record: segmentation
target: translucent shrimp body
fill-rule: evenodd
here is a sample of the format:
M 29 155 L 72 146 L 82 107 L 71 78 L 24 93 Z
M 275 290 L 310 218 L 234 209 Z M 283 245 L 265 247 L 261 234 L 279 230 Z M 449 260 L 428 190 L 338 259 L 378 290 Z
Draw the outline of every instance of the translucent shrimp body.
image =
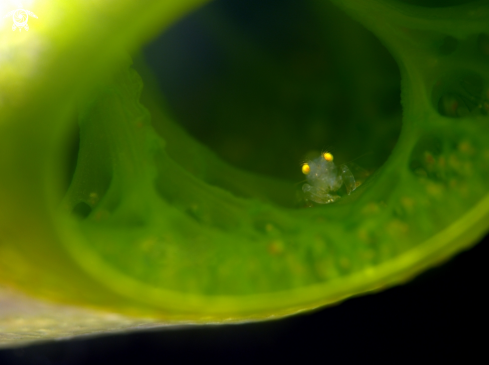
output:
M 325 152 L 320 156 L 302 165 L 302 172 L 306 175 L 308 183 L 304 184 L 302 188 L 305 195 L 305 199 L 321 204 L 327 204 L 337 200 L 341 197 L 335 193 L 344 186 L 348 196 L 355 188 L 355 180 L 353 175 L 346 165 L 337 166 L 333 161 L 333 154 Z

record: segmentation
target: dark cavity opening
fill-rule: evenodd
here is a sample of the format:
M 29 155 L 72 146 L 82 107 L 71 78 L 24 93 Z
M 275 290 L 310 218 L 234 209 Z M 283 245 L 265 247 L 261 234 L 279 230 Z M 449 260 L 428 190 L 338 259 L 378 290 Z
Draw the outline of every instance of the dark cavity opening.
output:
M 456 70 L 448 73 L 438 80 L 434 86 L 433 91 L 433 102 L 435 107 L 442 116 L 456 119 L 481 116 L 487 116 L 489 109 L 489 101 L 486 96 L 488 88 L 488 84 L 484 78 L 475 72 L 467 70 Z
M 396 143 L 401 129 L 400 76 L 398 67 L 391 55 L 372 34 L 328 2 L 305 2 L 289 0 L 217 0 L 204 7 L 171 28 L 144 50 L 147 61 L 155 72 L 175 118 L 196 138 L 211 148 L 223 159 L 242 169 L 295 182 L 303 180 L 301 165 L 308 156 L 318 156 L 321 151 L 329 150 L 339 164 L 353 161 L 364 169 L 374 171 L 386 161 Z
M 92 209 L 87 203 L 83 202 L 78 202 L 80 203 L 76 204 L 72 211 L 73 215 L 78 218 L 80 219 L 84 219 L 88 217 L 92 211 Z

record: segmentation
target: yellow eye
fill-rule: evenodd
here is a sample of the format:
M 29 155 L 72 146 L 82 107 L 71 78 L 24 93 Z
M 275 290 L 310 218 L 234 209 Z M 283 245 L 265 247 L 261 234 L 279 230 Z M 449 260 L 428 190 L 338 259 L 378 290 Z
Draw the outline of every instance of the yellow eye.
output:
M 325 153 L 323 153 L 323 157 L 325 160 L 330 162 L 333 161 L 333 155 L 331 153 L 327 152 Z
M 310 166 L 306 163 L 302 165 L 302 173 L 307 175 L 308 174 L 310 173 Z

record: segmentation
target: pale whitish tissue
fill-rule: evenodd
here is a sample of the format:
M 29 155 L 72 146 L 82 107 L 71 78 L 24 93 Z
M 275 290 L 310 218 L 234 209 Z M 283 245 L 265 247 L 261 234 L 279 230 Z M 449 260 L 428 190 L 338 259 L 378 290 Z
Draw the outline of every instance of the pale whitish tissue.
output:
M 0 0 L 0 16 L 3 18 L 0 24 L 1 30 L 6 25 L 4 21 L 10 19 L 12 23 L 11 27 L 12 31 L 23 31 L 21 30 L 29 31 L 29 17 L 34 18 L 38 18 L 29 8 L 33 5 L 33 1 L 27 1 L 23 3 L 19 1 L 5 0 Z

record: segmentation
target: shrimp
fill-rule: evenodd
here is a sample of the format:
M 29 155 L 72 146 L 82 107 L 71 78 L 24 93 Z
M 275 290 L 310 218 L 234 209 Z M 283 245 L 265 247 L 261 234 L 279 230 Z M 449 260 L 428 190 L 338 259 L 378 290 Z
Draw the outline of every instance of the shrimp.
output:
M 327 204 L 337 201 L 341 196 L 335 193 L 344 185 L 347 194 L 350 195 L 353 190 L 357 187 L 354 177 L 347 165 L 336 166 L 333 161 L 334 157 L 331 153 L 325 152 L 318 157 L 302 165 L 302 171 L 306 176 L 308 182 L 301 187 L 305 195 L 305 199 L 321 204 Z

